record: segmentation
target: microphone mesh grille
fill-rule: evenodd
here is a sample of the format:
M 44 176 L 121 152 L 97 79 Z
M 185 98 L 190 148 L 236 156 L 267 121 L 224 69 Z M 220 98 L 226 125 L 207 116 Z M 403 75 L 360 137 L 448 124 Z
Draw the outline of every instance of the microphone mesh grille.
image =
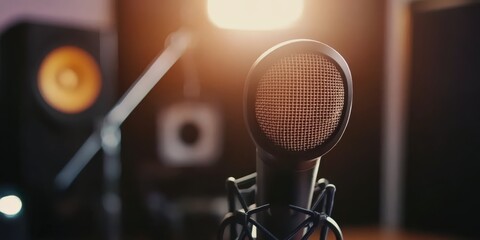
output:
M 345 103 L 345 88 L 342 75 L 335 64 L 329 58 L 316 54 L 306 53 L 304 54 L 295 54 L 281 58 L 269 68 L 259 81 L 256 94 L 255 105 L 255 116 L 260 127 L 269 140 L 289 151 L 306 151 L 314 148 L 324 143 L 334 133 L 341 121 L 342 113 Z

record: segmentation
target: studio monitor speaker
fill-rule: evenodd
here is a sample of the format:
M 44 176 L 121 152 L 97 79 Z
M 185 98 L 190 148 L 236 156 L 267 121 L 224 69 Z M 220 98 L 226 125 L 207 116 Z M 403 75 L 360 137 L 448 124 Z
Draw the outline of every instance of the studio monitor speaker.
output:
M 223 133 L 223 125 L 221 112 L 218 106 L 212 103 L 199 101 L 185 101 L 171 105 L 158 114 L 157 125 L 157 130 L 158 144 L 157 151 L 159 159 L 161 159 L 165 165 L 180 167 L 195 166 L 206 166 L 214 164 L 219 158 L 222 153 Z
M 54 237 L 67 238 L 70 231 L 79 234 L 92 231 L 101 189 L 101 161 L 97 161 L 81 174 L 73 186 L 65 192 L 59 192 L 54 187 L 54 178 L 92 132 L 99 118 L 106 113 L 113 102 L 114 92 L 112 77 L 114 73 L 115 45 L 102 44 L 103 36 L 99 30 L 37 22 L 20 22 L 11 26 L 1 34 L 0 43 L 0 117 L 0 155 L 0 184 L 12 186 L 19 192 L 24 201 L 24 217 L 28 226 L 29 235 L 33 238 L 50 238 Z

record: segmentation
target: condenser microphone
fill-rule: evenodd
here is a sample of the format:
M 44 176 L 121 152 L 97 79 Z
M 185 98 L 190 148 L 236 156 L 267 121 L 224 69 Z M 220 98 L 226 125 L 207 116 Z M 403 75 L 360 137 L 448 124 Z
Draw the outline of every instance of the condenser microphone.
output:
M 278 239 L 286 239 L 305 218 L 301 213 L 291 211 L 290 205 L 310 209 L 314 187 L 321 157 L 335 146 L 343 134 L 350 116 L 352 101 L 352 83 L 350 70 L 344 58 L 330 46 L 317 41 L 306 39 L 285 41 L 273 47 L 260 56 L 251 68 L 246 81 L 244 110 L 247 127 L 256 146 L 257 190 L 255 203 L 257 207 L 268 205 L 270 209 L 257 215 L 257 221 Z M 265 234 L 257 231 L 257 239 L 268 239 Z M 299 239 L 303 235 L 297 234 L 291 239 Z

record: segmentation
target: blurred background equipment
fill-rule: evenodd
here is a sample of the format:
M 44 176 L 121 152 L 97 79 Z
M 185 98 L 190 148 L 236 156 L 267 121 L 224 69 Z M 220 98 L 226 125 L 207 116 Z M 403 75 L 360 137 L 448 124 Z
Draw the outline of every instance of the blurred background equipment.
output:
M 22 206 L 21 212 L 2 218 L 0 232 L 12 233 L 8 236 L 1 236 L 2 239 L 36 239 L 85 237 L 103 232 L 101 228 L 99 193 L 101 189 L 101 162 L 93 164 L 68 191 L 62 192 L 55 189 L 53 183 L 55 176 L 93 130 L 99 117 L 109 108 L 115 95 L 116 47 L 113 29 L 107 16 L 84 17 L 85 11 L 92 7 L 91 16 L 108 7 L 106 3 L 88 4 L 80 4 L 73 2 L 68 8 L 58 1 L 49 1 L 41 4 L 51 5 L 48 9 L 35 3 L 26 1 L 1 1 L 0 68 L 0 99 L 3 112 L 0 122 L 1 138 L 0 184 L 19 195 L 6 195 L 1 191 L 2 204 L 10 203 L 10 211 L 15 196 L 19 196 Z M 77 6 L 83 6 L 86 10 L 71 9 Z
M 158 152 L 159 158 L 163 160 L 165 165 L 178 166 L 176 167 L 214 164 L 218 160 L 222 150 L 223 145 L 222 138 L 223 125 L 221 119 L 221 114 L 217 108 L 212 104 L 207 102 L 193 101 L 186 101 L 173 104 L 160 112 L 157 122 Z
M 105 112 L 111 103 L 113 95 L 113 87 L 110 70 L 102 65 L 100 46 L 101 37 L 99 32 L 90 30 L 37 22 L 17 23 L 2 34 L 1 43 L 2 65 L 2 101 L 7 112 L 2 125 L 2 152 L 7 153 L 8 158 L 3 158 L 2 165 L 3 176 L 8 183 L 17 185 L 20 190 L 25 193 L 25 212 L 34 235 L 47 236 L 73 216 L 77 215 L 95 219 L 96 195 L 99 185 L 95 183 L 100 178 L 99 165 L 93 166 L 89 174 L 80 180 L 71 193 L 56 192 L 52 184 L 54 177 L 85 139 L 92 130 L 98 117 Z M 78 226 L 92 223 L 79 221 Z

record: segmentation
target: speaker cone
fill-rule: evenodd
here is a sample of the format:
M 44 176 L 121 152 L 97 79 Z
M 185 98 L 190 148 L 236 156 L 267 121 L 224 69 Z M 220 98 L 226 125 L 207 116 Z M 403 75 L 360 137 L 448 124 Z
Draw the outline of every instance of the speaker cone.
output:
M 78 47 L 72 46 L 63 46 L 54 49 L 44 58 L 40 66 L 37 79 L 38 89 L 43 100 L 50 106 L 61 113 L 70 114 L 74 114 L 79 113 L 87 109 L 93 105 L 98 97 L 102 88 L 101 73 L 98 64 L 90 53 Z

